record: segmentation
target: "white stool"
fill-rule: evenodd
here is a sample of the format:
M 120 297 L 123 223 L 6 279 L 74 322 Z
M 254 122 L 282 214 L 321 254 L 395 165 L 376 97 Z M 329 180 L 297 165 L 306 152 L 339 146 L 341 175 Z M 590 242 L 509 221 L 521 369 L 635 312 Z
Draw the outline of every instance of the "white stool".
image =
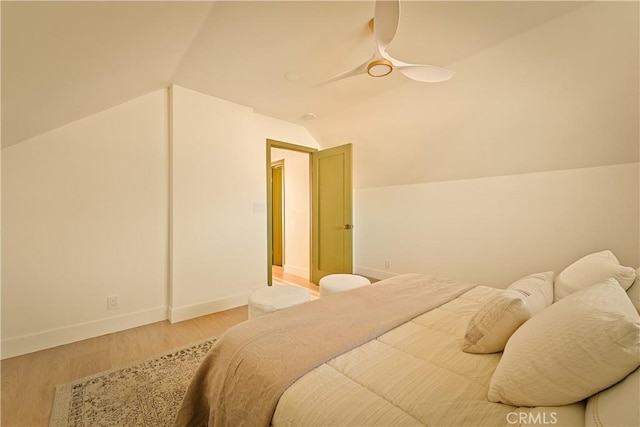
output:
M 249 296 L 248 303 L 248 318 L 253 318 L 306 302 L 310 300 L 310 295 L 308 291 L 301 287 L 290 285 L 274 285 L 255 291 Z
M 371 283 L 368 279 L 362 276 L 350 274 L 332 274 L 323 277 L 319 283 L 320 290 L 319 292 L 321 297 L 336 293 L 345 291 L 361 287 Z

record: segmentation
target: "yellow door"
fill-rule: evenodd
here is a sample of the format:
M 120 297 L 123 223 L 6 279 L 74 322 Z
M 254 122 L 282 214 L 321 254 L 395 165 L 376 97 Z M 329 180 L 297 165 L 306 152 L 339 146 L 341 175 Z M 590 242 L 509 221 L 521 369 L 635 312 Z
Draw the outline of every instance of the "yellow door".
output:
M 317 284 L 321 278 L 328 274 L 341 273 L 352 273 L 352 147 L 350 143 L 346 145 L 312 153 L 312 282 Z
M 272 241 L 272 265 L 283 266 L 283 246 L 284 242 L 283 235 L 283 172 L 284 161 L 274 162 L 271 169 L 272 173 L 272 228 L 273 232 Z

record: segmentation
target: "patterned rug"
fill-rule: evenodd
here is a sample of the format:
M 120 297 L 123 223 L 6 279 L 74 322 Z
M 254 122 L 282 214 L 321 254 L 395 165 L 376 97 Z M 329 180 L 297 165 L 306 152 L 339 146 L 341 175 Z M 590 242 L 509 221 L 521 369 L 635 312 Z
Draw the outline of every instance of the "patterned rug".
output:
M 214 339 L 180 349 L 118 369 L 100 373 L 65 384 L 57 385 L 49 427 L 86 426 L 172 426 L 178 409 L 190 381 L 198 366 L 215 341 Z

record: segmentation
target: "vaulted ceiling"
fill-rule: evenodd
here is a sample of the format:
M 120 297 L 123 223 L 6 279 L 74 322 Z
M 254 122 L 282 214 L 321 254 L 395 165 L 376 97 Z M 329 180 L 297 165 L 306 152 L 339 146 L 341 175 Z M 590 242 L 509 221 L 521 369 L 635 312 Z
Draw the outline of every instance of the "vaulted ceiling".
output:
M 416 83 L 395 72 L 382 79 L 363 75 L 320 86 L 323 81 L 361 63 L 373 53 L 373 39 L 367 25 L 373 14 L 373 1 L 145 2 L 2 2 L 2 142 L 3 148 L 173 83 L 253 108 L 256 112 L 305 126 L 323 147 L 354 142 L 358 171 L 356 186 L 388 185 L 584 167 L 638 161 L 638 2 L 449 2 L 403 1 L 399 30 L 388 52 L 407 62 L 432 64 L 457 71 L 453 80 L 434 84 Z M 286 81 L 286 72 L 300 76 L 298 81 Z M 316 120 L 304 120 L 305 113 L 315 113 Z

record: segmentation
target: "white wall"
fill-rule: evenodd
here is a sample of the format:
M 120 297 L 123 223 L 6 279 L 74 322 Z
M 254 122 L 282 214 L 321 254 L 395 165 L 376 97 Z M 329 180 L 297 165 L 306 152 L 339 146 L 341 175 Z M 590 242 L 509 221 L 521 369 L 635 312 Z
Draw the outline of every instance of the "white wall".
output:
M 178 86 L 173 86 L 172 196 L 172 295 L 171 320 L 176 321 L 245 304 L 249 293 L 255 289 L 267 285 L 266 188 L 266 138 L 290 142 L 302 145 L 317 145 L 305 130 L 300 126 L 255 114 L 251 109 Z
M 592 251 L 611 249 L 623 264 L 636 267 L 640 264 L 640 179 L 638 23 L 638 3 L 621 2 L 589 2 L 564 15 L 447 65 L 457 73 L 451 81 L 435 85 L 422 85 L 409 82 L 384 95 L 387 103 L 375 103 L 379 106 L 373 114 L 362 104 L 340 112 L 340 118 L 355 128 L 336 126 L 330 131 L 354 140 L 355 223 L 355 264 L 359 271 L 379 278 L 394 273 L 417 271 L 438 274 L 501 287 L 528 273 L 544 270 L 560 271 L 573 261 Z M 359 132 L 364 119 L 385 142 L 385 147 L 366 143 Z M 389 111 L 402 105 L 421 106 L 407 109 L 397 117 Z
M 9 147 L 2 151 L 2 358 L 156 321 L 166 318 L 167 295 L 168 213 L 168 155 L 167 90 L 160 90 Z M 106 298 L 115 295 L 119 297 L 119 309 L 107 312 Z
M 265 148 L 267 138 L 318 148 L 312 137 L 300 126 L 256 114 L 250 109 L 180 87 L 173 87 L 173 132 L 169 133 L 167 90 L 157 91 L 5 149 L 2 153 L 2 358 L 168 318 L 166 306 L 173 321 L 243 304 L 248 292 L 267 283 Z M 638 163 L 465 180 L 355 189 L 355 271 L 376 277 L 411 271 L 443 275 L 502 287 L 526 273 L 551 269 L 557 271 L 589 251 L 611 248 L 623 264 L 637 266 L 639 258 L 640 172 Z M 119 295 L 119 310 L 106 311 L 106 296 Z M 169 173 L 172 169 L 173 202 L 170 206 Z M 170 169 L 169 135 L 172 139 L 173 163 Z M 169 250 L 170 224 L 173 231 L 173 251 Z M 384 260 L 390 260 L 390 269 L 384 269 Z
M 246 303 L 246 296 L 253 289 L 266 283 L 266 243 L 264 149 L 266 142 L 255 139 L 253 131 L 253 113 L 251 109 L 183 88 L 173 86 L 173 130 L 172 271 L 172 301 L 171 320 L 177 321 L 218 309 L 226 309 Z
M 176 321 L 244 304 L 249 291 L 266 284 L 266 138 L 270 138 L 318 148 L 317 144 L 303 127 L 256 114 L 250 109 L 180 87 L 172 87 L 172 102 L 168 90 L 159 90 L 2 150 L 2 358 L 13 356 L 170 318 Z M 109 295 L 119 297 L 119 309 L 108 312 L 106 300 Z
M 259 134 L 259 138 L 263 137 L 270 139 L 302 146 L 319 149 L 321 148 L 319 144 L 305 127 L 256 113 L 253 117 L 254 128 Z
M 639 257 L 638 236 L 640 163 L 465 180 L 360 189 L 355 190 L 355 228 L 354 237 L 356 272 L 376 277 L 387 277 L 396 273 L 419 272 L 450 277 L 496 287 L 506 287 L 513 281 L 527 274 L 550 270 L 558 273 L 570 263 L 590 252 L 611 249 L 623 265 L 637 267 Z M 390 269 L 385 269 L 386 260 L 390 261 Z
M 310 185 L 309 154 L 289 150 L 272 148 L 272 161 L 284 160 L 284 264 L 283 268 L 286 273 L 310 279 L 310 193 Z

